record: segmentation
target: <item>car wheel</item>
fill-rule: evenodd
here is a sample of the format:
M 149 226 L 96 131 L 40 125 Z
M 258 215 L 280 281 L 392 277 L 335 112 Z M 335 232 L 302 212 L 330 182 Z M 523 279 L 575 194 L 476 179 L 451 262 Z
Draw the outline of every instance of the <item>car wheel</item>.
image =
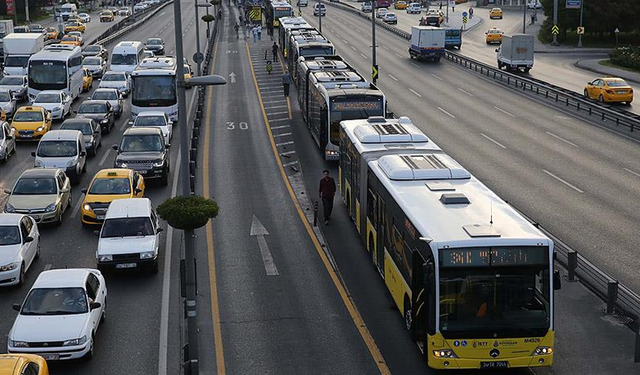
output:
M 22 286 L 24 284 L 25 278 L 25 273 L 24 264 L 21 264 L 20 272 L 19 275 L 18 286 Z
M 600 103 L 604 103 L 604 98 L 602 94 L 600 94 L 598 100 Z
M 587 89 L 585 89 L 583 93 L 583 94 L 585 98 L 589 98 L 589 94 Z
M 92 334 L 90 350 L 85 355 L 83 359 L 87 360 L 91 360 L 93 358 L 95 349 L 94 348 L 95 343 L 94 336 L 93 334 Z
M 6 151 L 3 159 L 2 162 L 4 164 L 8 163 L 9 154 L 9 150 L 7 149 Z
M 56 222 L 56 226 L 61 226 L 63 224 L 63 220 L 64 212 L 62 209 L 59 214 L 59 217 L 57 221 Z

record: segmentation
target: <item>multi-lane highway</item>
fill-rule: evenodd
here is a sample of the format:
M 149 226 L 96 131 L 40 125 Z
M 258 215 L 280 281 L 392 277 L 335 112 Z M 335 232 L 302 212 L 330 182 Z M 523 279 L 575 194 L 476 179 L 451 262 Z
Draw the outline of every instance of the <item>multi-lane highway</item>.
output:
M 106 280 L 109 291 L 109 300 L 105 324 L 100 326 L 97 337 L 94 358 L 89 361 L 76 361 L 68 363 L 51 364 L 51 374 L 141 374 L 158 373 L 159 357 L 169 364 L 165 374 L 178 374 L 180 362 L 180 337 L 178 293 L 178 267 L 179 251 L 173 251 L 174 261 L 168 263 L 172 269 L 165 268 L 165 252 L 168 247 L 164 244 L 160 253 L 160 271 L 158 275 L 131 273 L 106 274 Z M 77 267 L 95 268 L 97 239 L 91 228 L 82 228 L 79 215 L 79 202 L 83 199 L 80 189 L 86 187 L 95 173 L 101 169 L 113 167 L 115 154 L 110 145 L 119 143 L 120 137 L 130 118 L 130 107 L 127 103 L 124 113 L 111 133 L 103 137 L 103 146 L 94 157 L 89 158 L 86 172 L 79 185 L 72 187 L 73 204 L 65 215 L 62 227 L 41 227 L 41 256 L 27 273 L 25 285 L 21 287 L 0 289 L 0 309 L 3 317 L 0 321 L 0 331 L 2 340 L 1 351 L 6 351 L 6 338 L 16 314 L 11 308 L 12 304 L 23 300 L 35 279 L 42 270 Z M 110 49 L 121 40 L 135 40 L 144 42 L 148 37 L 160 37 L 165 41 L 167 55 L 174 54 L 175 42 L 173 25 L 165 20 L 173 18 L 173 8 L 170 4 L 144 24 L 106 47 Z M 2 190 L 12 188 L 14 182 L 23 170 L 33 167 L 33 159 L 29 154 L 35 150 L 36 143 L 19 143 L 17 155 L 11 157 L 7 165 L 0 165 L 0 186 Z M 196 51 L 194 23 L 195 11 L 192 3 L 182 2 L 185 48 L 185 56 L 191 56 Z M 169 186 L 163 187 L 156 183 L 148 183 L 146 194 L 156 206 L 176 193 L 174 180 L 178 168 L 173 168 Z M 102 33 L 111 24 L 100 23 L 94 18 L 87 28 L 86 36 L 90 39 Z M 73 104 L 75 108 L 92 93 L 88 92 L 81 95 Z M 177 166 L 178 146 L 172 149 L 172 165 Z M 174 133 L 173 142 L 178 145 L 182 133 L 177 128 Z M 160 314 L 165 311 L 170 312 L 168 321 L 163 321 Z M 170 293 L 163 298 L 163 287 L 171 286 Z M 188 95 L 188 106 L 193 100 L 193 89 Z M 168 347 L 159 347 L 162 335 Z M 57 129 L 61 123 L 54 123 L 53 129 Z M 170 307 L 169 298 L 175 301 Z M 2 202 L 7 196 L 2 192 Z M 94 89 L 99 85 L 96 80 Z

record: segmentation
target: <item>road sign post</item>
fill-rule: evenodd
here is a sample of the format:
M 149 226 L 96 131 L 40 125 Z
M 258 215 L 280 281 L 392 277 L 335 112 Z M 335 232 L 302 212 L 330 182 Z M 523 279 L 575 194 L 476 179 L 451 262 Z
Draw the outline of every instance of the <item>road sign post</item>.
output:
M 614 30 L 616 42 L 616 48 L 618 48 L 618 36 L 620 31 L 619 28 L 617 28 Z
M 558 18 L 558 0 L 554 0 L 553 17 L 553 22 L 554 28 L 556 28 L 557 30 Z M 551 44 L 555 46 L 558 46 L 559 44 L 557 40 L 557 34 L 559 33 L 552 30 L 553 39 Z
M 583 16 L 584 0 L 577 0 L 580 4 L 580 22 L 578 30 L 578 43 L 577 47 L 580 48 L 582 47 L 582 36 L 584 33 L 583 20 Z M 580 29 L 582 29 L 582 33 L 580 33 Z M 567 0 L 568 4 L 569 0 Z
M 466 29 L 466 25 L 468 22 L 468 14 L 466 11 L 462 13 L 462 17 L 463 29 Z

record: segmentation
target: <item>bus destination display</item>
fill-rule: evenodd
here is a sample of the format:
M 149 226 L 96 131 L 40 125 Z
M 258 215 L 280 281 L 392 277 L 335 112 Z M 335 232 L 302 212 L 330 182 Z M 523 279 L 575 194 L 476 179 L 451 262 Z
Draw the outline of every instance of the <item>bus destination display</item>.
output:
M 548 264 L 548 247 L 501 247 L 497 248 L 465 248 L 439 249 L 441 267 L 500 266 L 539 265 Z

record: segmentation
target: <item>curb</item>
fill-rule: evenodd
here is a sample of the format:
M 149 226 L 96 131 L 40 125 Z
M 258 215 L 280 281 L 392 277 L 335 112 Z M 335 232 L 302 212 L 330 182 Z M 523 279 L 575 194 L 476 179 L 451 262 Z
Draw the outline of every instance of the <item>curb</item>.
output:
M 552 54 L 556 53 L 561 54 L 584 54 L 588 53 L 601 54 L 608 54 L 614 49 L 576 49 L 578 48 L 572 49 L 550 50 L 538 50 L 534 48 L 534 53 L 541 53 Z
M 577 60 L 573 65 L 578 68 L 584 70 L 604 75 L 610 74 L 609 73 L 590 67 L 584 65 L 580 65 L 581 61 L 586 61 L 584 60 Z M 640 79 L 621 77 L 627 81 L 628 81 L 640 84 Z

